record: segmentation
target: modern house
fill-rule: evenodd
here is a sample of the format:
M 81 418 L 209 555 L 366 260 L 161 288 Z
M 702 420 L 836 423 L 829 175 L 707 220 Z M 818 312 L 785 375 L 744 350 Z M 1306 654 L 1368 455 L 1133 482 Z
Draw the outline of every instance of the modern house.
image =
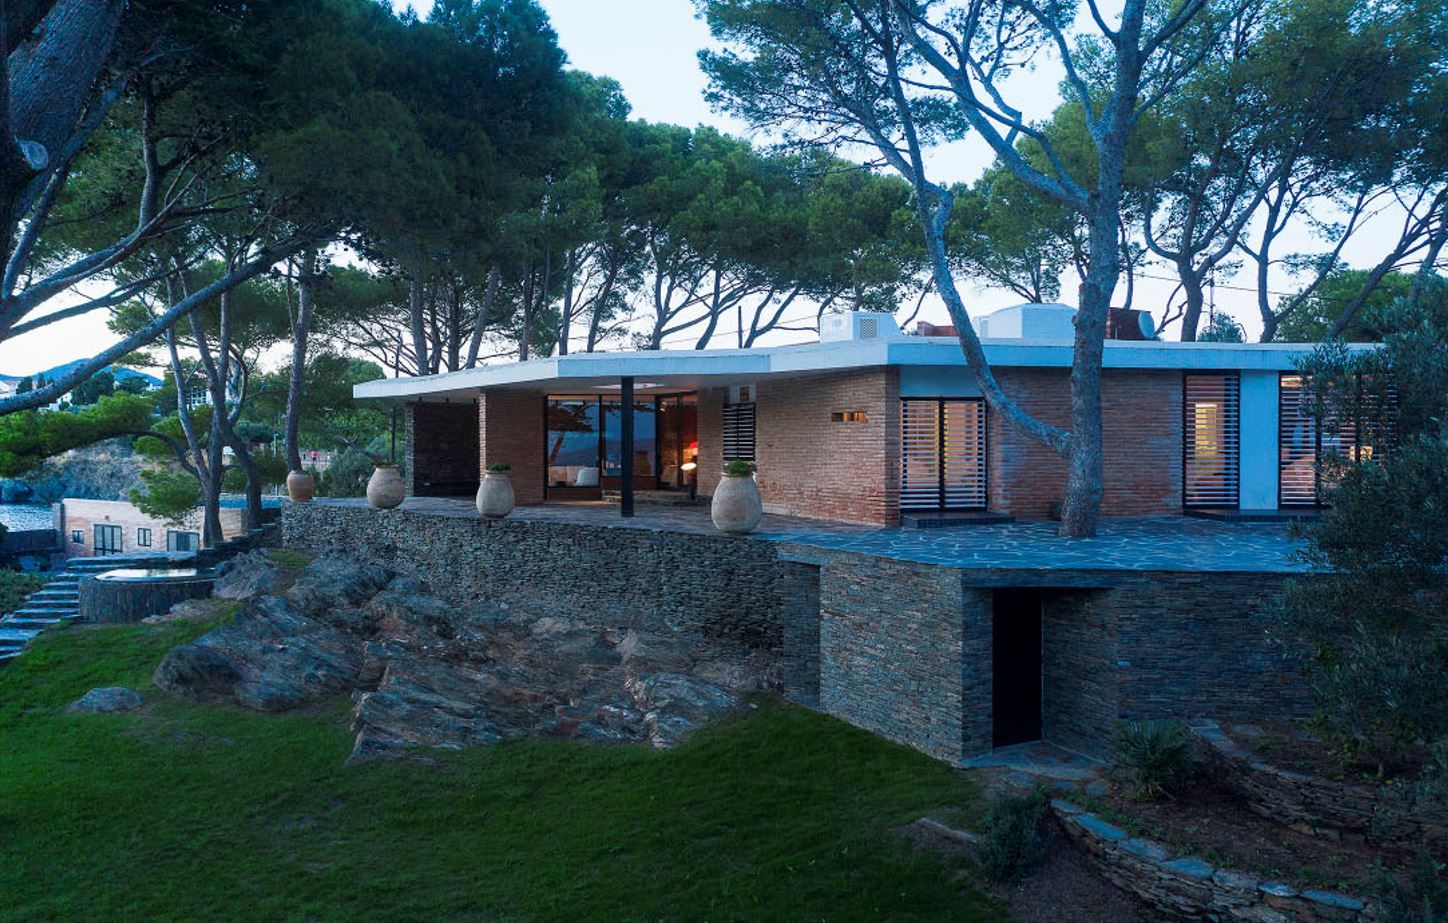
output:
M 858 312 L 826 316 L 818 343 L 745 349 L 599 353 L 559 356 L 429 376 L 374 381 L 357 386 L 357 397 L 394 399 L 407 404 L 409 492 L 415 496 L 471 495 L 488 464 L 509 463 L 520 505 L 618 497 L 627 516 L 634 501 L 694 490 L 707 496 L 730 459 L 753 460 L 767 512 L 885 526 L 952 514 L 1041 519 L 1053 516 L 1064 493 L 1066 466 L 1052 451 L 1018 432 L 985 406 L 954 336 L 904 335 L 890 315 Z M 1307 395 L 1295 365 L 1311 345 L 1166 342 L 1148 339 L 1128 315 L 1105 345 L 1102 388 L 1107 516 L 1213 515 L 1251 518 L 1317 506 L 1323 500 L 1317 458 L 1330 448 L 1352 457 L 1370 457 L 1387 431 L 1383 425 L 1340 426 L 1320 433 L 1306 410 Z M 996 312 L 979 323 L 986 355 L 1003 390 L 1029 414 L 1067 426 L 1074 310 L 1064 305 L 1023 305 Z

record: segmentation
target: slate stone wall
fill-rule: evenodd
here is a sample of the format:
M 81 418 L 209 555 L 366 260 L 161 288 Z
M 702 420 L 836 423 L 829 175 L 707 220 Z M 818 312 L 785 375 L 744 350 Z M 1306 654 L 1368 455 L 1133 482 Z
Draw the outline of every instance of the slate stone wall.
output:
M 830 555 L 820 572 L 820 708 L 849 722 L 952 763 L 989 747 L 990 712 L 989 627 L 984 595 L 964 590 L 959 570 L 850 554 Z
M 1045 733 L 1050 740 L 1085 753 L 1107 755 L 1116 725 L 1122 720 L 1222 716 L 1249 721 L 1301 717 L 1311 714 L 1312 703 L 1301 654 L 1286 643 L 1272 612 L 1289 574 L 1142 572 L 1110 576 L 1108 588 L 1047 593 L 1043 639 Z
M 696 633 L 726 651 L 766 650 L 781 655 L 789 697 L 952 763 L 985 753 L 992 747 L 992 599 L 995 588 L 1040 587 L 1043 593 L 1043 730 L 1048 740 L 1088 754 L 1108 755 L 1119 720 L 1214 716 L 1257 721 L 1306 715 L 1311 701 L 1297 660 L 1274 637 L 1271 606 L 1288 575 L 1272 574 L 974 570 L 727 536 L 576 523 L 503 520 L 315 503 L 285 505 L 282 530 L 286 546 L 312 553 L 333 549 L 380 561 L 426 581 L 436 594 L 464 601 L 490 599 L 532 617 L 552 616 L 610 627 L 667 628 Z

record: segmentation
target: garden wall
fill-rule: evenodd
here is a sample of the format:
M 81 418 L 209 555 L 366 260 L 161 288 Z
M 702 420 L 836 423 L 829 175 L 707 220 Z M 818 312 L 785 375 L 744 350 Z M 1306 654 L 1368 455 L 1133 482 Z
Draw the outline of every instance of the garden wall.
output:
M 814 696 L 819 659 L 808 643 L 817 635 L 819 573 L 809 565 L 779 561 L 773 544 L 714 534 L 690 534 L 658 530 L 520 520 L 487 521 L 475 516 L 451 516 L 395 510 L 383 513 L 368 507 L 314 503 L 286 505 L 283 517 L 283 541 L 286 547 L 313 554 L 331 552 L 361 556 L 425 581 L 434 594 L 460 601 L 488 600 L 532 618 L 548 616 L 607 627 L 682 631 L 716 642 L 721 649 L 776 651 L 786 658 L 786 692 L 807 702 Z M 795 639 L 787 651 L 786 638 Z

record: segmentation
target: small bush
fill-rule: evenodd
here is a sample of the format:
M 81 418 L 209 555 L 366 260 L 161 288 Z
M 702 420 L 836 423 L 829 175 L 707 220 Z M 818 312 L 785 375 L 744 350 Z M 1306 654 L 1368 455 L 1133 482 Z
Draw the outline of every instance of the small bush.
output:
M 982 871 L 988 880 L 994 883 L 1004 883 L 1016 880 L 1044 857 L 1044 845 L 1039 831 L 1046 804 L 1046 797 L 1044 791 L 1038 790 L 1022 796 L 1000 795 L 993 800 L 984 819 L 984 838 L 978 856 Z
M 739 460 L 728 461 L 724 466 L 723 471 L 724 475 L 740 477 L 752 475 L 756 470 L 757 467 L 754 462 Z
M 1445 923 L 1448 919 L 1448 886 L 1444 879 L 1444 866 L 1434 860 L 1426 849 L 1421 851 L 1416 865 L 1411 875 L 1405 883 L 1400 883 L 1385 872 L 1379 875 L 1378 896 L 1385 923 Z
M 1151 801 L 1173 796 L 1190 783 L 1195 771 L 1185 727 L 1178 721 L 1139 721 L 1124 723 L 1118 731 L 1115 743 L 1115 755 L 1118 777 L 1126 788 L 1128 796 L 1136 800 Z
M 505 473 L 511 470 L 511 465 L 507 463 L 492 463 L 494 464 L 489 464 L 487 470 L 494 473 Z

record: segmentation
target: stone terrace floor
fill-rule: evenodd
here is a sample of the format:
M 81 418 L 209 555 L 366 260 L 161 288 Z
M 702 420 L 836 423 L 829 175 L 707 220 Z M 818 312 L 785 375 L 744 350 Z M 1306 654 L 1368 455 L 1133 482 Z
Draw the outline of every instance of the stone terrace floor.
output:
M 1294 556 L 1301 544 L 1290 536 L 1286 525 L 1277 523 L 1225 522 L 1179 517 L 1104 519 L 1095 539 L 1060 539 L 1053 522 L 1019 522 L 917 530 L 863 526 L 766 514 L 757 530 L 744 538 L 970 569 L 1116 571 L 1305 572 L 1308 568 Z M 597 502 L 518 507 L 509 519 L 524 522 L 574 523 L 619 528 L 716 534 L 705 507 L 638 506 L 634 519 L 622 519 L 615 505 Z M 409 498 L 400 509 L 417 514 L 472 518 L 478 516 L 470 499 Z M 317 499 L 314 503 L 366 507 L 363 499 Z

